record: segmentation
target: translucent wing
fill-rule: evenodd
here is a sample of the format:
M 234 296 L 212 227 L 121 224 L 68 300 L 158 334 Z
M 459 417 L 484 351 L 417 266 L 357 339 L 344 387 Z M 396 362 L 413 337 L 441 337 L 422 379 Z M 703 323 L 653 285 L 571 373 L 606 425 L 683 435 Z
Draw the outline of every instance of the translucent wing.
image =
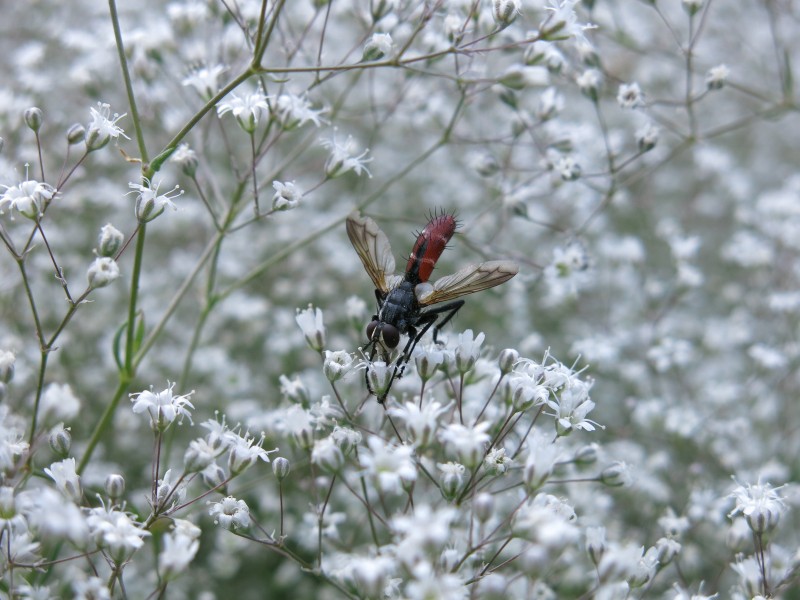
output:
M 447 301 L 499 285 L 515 276 L 518 272 L 518 265 L 512 261 L 499 260 L 470 265 L 451 275 L 443 277 L 435 281 L 433 285 L 421 283 L 415 290 L 418 301 L 424 306 Z
M 395 262 L 388 239 L 373 220 L 368 217 L 362 217 L 358 212 L 353 212 L 348 217 L 346 221 L 347 234 L 363 265 L 377 289 L 384 293 L 395 287 L 399 278 L 394 275 L 395 267 Z

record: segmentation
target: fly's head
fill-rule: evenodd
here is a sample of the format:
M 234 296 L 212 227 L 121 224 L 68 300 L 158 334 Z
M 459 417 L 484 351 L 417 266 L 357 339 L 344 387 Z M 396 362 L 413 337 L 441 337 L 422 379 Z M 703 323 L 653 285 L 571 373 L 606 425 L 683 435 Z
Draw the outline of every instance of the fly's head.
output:
M 387 353 L 398 346 L 400 339 L 400 333 L 396 326 L 380 321 L 376 314 L 371 322 L 367 325 L 366 332 L 369 340 L 369 344 L 375 349 L 379 346 L 383 347 Z

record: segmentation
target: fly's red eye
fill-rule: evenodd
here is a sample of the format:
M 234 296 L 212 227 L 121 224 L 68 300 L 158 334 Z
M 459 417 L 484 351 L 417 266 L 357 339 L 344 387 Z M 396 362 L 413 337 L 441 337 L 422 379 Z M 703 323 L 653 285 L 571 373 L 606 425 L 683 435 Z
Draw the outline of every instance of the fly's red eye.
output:
M 373 335 L 378 324 L 378 320 L 374 320 L 368 324 L 366 328 L 366 331 L 368 340 L 372 341 L 373 339 Z
M 382 330 L 382 335 L 384 344 L 389 348 L 395 348 L 398 344 L 400 340 L 400 335 L 398 329 L 391 325 L 384 324 Z

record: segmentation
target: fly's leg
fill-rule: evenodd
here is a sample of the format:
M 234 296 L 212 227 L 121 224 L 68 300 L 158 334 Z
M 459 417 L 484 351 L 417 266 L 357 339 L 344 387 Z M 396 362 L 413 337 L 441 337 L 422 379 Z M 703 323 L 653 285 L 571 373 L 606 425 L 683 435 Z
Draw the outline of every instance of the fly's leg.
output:
M 448 313 L 434 328 L 433 333 L 433 339 L 434 343 L 438 343 L 437 337 L 439 332 L 455 315 L 465 302 L 464 300 L 458 300 L 445 305 L 439 308 L 435 309 L 437 314 Z

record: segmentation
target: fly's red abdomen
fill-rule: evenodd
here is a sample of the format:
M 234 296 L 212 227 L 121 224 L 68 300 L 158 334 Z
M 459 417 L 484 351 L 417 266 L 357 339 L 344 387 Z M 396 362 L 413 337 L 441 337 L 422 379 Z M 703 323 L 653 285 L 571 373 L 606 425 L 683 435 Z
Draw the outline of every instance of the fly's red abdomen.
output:
M 406 277 L 413 281 L 426 282 L 431 275 L 435 265 L 455 231 L 458 223 L 452 214 L 442 214 L 433 217 L 419 235 L 411 253 L 406 269 Z

